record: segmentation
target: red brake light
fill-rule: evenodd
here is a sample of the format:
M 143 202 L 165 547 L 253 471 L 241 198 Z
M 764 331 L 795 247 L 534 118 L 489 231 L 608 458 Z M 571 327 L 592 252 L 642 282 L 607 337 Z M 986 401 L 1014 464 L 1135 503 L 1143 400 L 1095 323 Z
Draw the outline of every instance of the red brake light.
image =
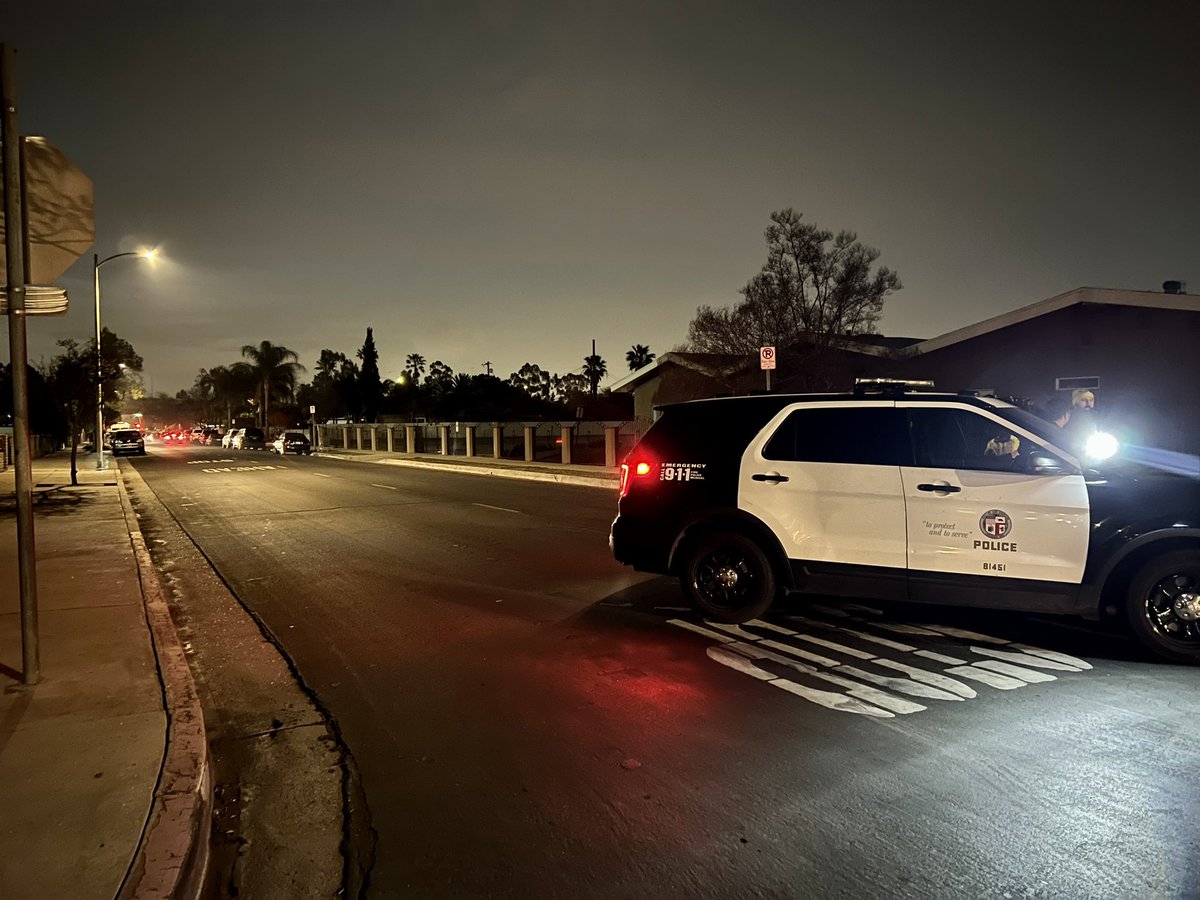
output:
M 620 466 L 620 478 L 619 499 L 627 495 L 632 485 L 633 480 L 647 477 L 652 474 L 653 466 L 649 461 L 644 460 L 634 461 L 628 460 Z

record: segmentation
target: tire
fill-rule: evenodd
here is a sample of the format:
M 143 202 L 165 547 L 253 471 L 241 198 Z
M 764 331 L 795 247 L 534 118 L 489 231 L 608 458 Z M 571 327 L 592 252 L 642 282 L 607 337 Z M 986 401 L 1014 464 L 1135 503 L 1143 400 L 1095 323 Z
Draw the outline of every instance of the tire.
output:
M 683 595 L 707 618 L 717 622 L 737 624 L 759 617 L 769 608 L 776 596 L 776 583 L 774 571 L 766 555 L 751 539 L 737 532 L 719 531 L 704 536 L 688 550 L 680 578 Z
M 1172 662 L 1200 664 L 1200 550 L 1185 549 L 1168 552 L 1149 560 L 1132 578 L 1125 606 L 1126 619 L 1133 633 L 1141 643 L 1157 655 Z

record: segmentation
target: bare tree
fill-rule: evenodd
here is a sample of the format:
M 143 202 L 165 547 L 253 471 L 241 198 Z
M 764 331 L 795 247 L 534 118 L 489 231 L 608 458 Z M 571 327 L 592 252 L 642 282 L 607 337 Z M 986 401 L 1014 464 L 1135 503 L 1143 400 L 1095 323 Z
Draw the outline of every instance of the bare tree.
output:
M 801 221 L 802 215 L 790 208 L 772 213 L 770 226 L 765 231 L 768 255 L 760 271 L 740 290 L 743 300 L 732 309 L 701 306 L 689 327 L 687 347 L 691 351 L 733 354 L 756 354 L 761 346 L 804 346 L 810 355 L 808 362 L 819 370 L 823 358 L 840 337 L 874 333 L 886 297 L 903 286 L 897 274 L 885 267 L 872 268 L 881 253 L 859 242 L 855 233 L 844 230 L 836 234 Z

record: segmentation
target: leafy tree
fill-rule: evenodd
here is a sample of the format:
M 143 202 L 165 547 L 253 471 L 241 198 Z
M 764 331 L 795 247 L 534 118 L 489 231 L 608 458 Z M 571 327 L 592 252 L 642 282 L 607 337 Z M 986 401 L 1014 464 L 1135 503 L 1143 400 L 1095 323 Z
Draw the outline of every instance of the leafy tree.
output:
M 454 374 L 452 368 L 438 359 L 429 365 L 429 376 L 426 382 L 426 388 L 431 397 L 435 399 L 445 394 L 450 388 Z
M 358 421 L 362 415 L 362 400 L 359 388 L 360 384 L 360 370 L 356 363 L 343 356 L 337 370 L 334 375 L 332 384 L 335 408 L 341 411 L 344 416 Z
M 607 366 L 605 361 L 597 354 L 593 354 L 584 358 L 584 363 L 583 374 L 590 385 L 590 392 L 593 400 L 597 394 L 598 382 L 607 375 Z
M 405 371 L 409 374 L 414 387 L 419 386 L 421 377 L 425 374 L 426 368 L 426 360 L 421 354 L 409 354 L 406 358 L 406 367 Z
M 57 343 L 64 350 L 50 362 L 47 383 L 65 418 L 70 441 L 71 461 L 71 484 L 77 486 L 77 458 L 81 432 L 85 427 L 94 422 L 97 400 L 94 352 L 89 348 L 81 348 L 75 340 L 62 340 Z
M 626 360 L 630 371 L 636 371 L 648 365 L 656 358 L 656 354 L 652 353 L 647 345 L 634 344 L 630 350 L 626 352 Z
M 316 368 L 316 373 L 314 377 L 314 385 L 331 384 L 335 375 L 340 369 L 341 364 L 347 362 L 347 357 L 342 353 L 327 349 L 321 349 Z
M 541 369 L 537 364 L 525 363 L 517 372 L 509 375 L 508 383 L 524 391 L 528 396 L 537 400 L 549 401 L 553 397 L 553 377 L 550 372 Z
M 375 346 L 372 328 L 368 326 L 364 344 L 357 352 L 357 357 L 363 362 L 358 374 L 358 391 L 365 420 L 371 422 L 376 421 L 383 392 L 378 365 L 378 353 Z
M 590 390 L 590 380 L 586 375 L 577 373 L 569 373 L 560 378 L 556 376 L 554 380 L 554 399 L 559 402 L 571 405 L 586 396 Z
M 103 327 L 101 335 L 100 371 L 103 385 L 103 400 L 105 407 L 105 420 L 113 417 L 107 415 L 110 405 L 120 399 L 123 382 L 123 371 L 127 369 L 140 372 L 143 366 L 143 358 L 135 352 L 131 344 Z M 87 346 L 87 352 L 95 359 L 95 341 L 91 340 Z
M 207 371 L 207 381 L 211 384 L 213 405 L 217 409 L 224 408 L 224 423 L 228 425 L 233 422 L 235 409 L 240 412 L 257 390 L 257 376 L 252 367 L 242 361 L 228 366 L 216 366 Z
M 298 355 L 293 351 L 280 345 L 274 345 L 267 341 L 263 341 L 258 345 L 251 344 L 243 346 L 242 353 L 249 361 L 249 365 L 253 369 L 262 402 L 261 413 L 261 426 L 266 427 L 271 397 L 288 400 L 294 396 L 297 374 L 305 369 L 298 361 Z
M 886 297 L 903 286 L 897 274 L 883 266 L 871 272 L 880 252 L 860 243 L 852 231 L 833 233 L 801 221 L 802 215 L 789 208 L 771 214 L 771 225 L 766 229 L 767 259 L 760 271 L 738 292 L 745 298 L 732 309 L 701 306 L 689 327 L 687 348 L 691 351 L 750 355 L 767 345 L 793 348 L 806 354 L 814 387 L 827 387 L 828 374 L 824 366 L 831 348 L 840 337 L 874 332 Z

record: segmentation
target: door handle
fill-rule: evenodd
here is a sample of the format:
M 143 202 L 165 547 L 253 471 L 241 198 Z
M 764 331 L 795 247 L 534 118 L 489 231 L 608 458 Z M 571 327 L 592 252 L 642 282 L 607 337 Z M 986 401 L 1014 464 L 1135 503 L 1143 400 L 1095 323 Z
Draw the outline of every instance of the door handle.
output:
M 789 477 L 774 472 L 769 473 L 756 473 L 751 476 L 752 480 L 762 482 L 779 483 L 788 481 Z
M 961 491 L 961 487 L 947 483 L 941 484 L 922 483 L 917 485 L 918 490 L 925 492 L 953 493 Z

